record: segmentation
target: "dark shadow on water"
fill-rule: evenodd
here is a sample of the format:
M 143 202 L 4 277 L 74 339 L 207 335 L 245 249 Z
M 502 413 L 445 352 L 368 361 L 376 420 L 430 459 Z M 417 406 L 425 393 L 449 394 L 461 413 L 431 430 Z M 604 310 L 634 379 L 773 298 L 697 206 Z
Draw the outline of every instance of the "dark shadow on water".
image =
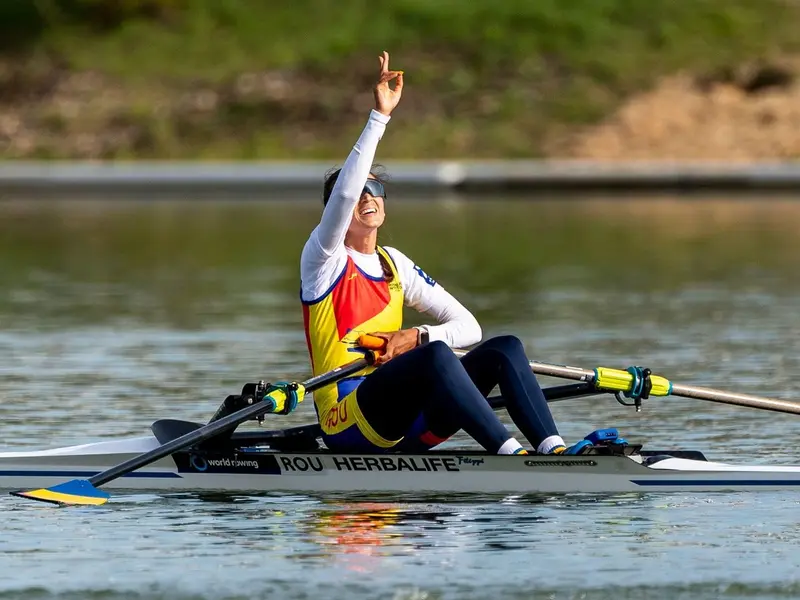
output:
M 187 492 L 159 494 L 157 497 L 164 501 L 195 502 L 229 505 L 261 503 L 267 503 L 272 499 L 284 506 L 288 503 L 297 502 L 302 505 L 311 502 L 332 505 L 344 503 L 351 505 L 362 503 L 381 503 L 403 505 L 467 505 L 556 506 L 562 509 L 582 509 L 588 505 L 619 506 L 652 499 L 662 494 L 624 493 L 590 494 L 575 493 L 563 494 L 525 494 L 485 493 L 481 494 L 467 493 L 429 493 L 363 492 L 359 491 L 321 494 L 294 494 L 275 492 L 253 493 L 233 493 L 221 491 L 219 492 Z

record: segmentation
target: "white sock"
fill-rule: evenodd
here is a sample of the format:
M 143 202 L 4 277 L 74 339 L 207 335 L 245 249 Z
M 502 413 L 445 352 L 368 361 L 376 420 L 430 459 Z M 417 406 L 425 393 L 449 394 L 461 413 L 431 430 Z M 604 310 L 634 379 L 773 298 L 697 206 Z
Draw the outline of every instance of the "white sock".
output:
M 510 438 L 498 449 L 497 454 L 502 455 L 507 454 L 512 454 L 521 448 L 522 448 L 521 444 L 514 438 Z
M 546 438 L 541 442 L 537 448 L 537 453 L 542 454 L 546 454 L 550 452 L 555 448 L 559 446 L 565 445 L 564 441 L 561 437 L 557 435 L 553 435 Z

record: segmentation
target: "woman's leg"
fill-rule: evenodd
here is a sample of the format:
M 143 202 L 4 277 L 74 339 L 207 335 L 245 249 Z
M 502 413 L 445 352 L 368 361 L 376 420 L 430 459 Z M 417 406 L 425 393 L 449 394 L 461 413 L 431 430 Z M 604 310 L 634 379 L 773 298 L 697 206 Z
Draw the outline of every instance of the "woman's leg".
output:
M 461 362 L 479 391 L 486 397 L 497 384 L 501 393 L 507 401 L 507 409 L 512 419 L 529 442 L 540 452 L 546 453 L 564 444 L 556 426 L 548 405 L 537 380 L 531 369 L 521 341 L 513 336 L 501 336 L 487 340 L 462 357 Z
M 432 342 L 393 359 L 369 375 L 357 388 L 357 401 L 362 414 L 378 435 L 389 440 L 401 438 L 411 431 L 422 414 L 431 434 L 437 438 L 445 439 L 462 428 L 490 453 L 510 453 L 520 448 L 485 400 L 485 398 L 473 383 L 461 362 L 443 342 Z

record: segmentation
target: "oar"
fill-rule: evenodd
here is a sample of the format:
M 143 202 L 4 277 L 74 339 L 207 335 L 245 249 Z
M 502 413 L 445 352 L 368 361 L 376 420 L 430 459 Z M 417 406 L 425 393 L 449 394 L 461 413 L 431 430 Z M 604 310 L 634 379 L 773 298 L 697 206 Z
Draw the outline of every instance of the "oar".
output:
M 652 388 L 649 393 L 650 396 L 676 396 L 773 411 L 800 415 L 800 403 L 790 401 L 737 393 L 702 387 L 676 384 L 661 376 L 651 375 Z M 637 382 L 637 375 L 629 371 L 603 367 L 590 370 L 576 367 L 550 364 L 531 360 L 530 367 L 536 374 L 589 383 L 593 384 L 598 391 L 631 393 Z M 463 350 L 453 350 L 459 357 L 467 353 Z
M 289 438 L 320 438 L 323 433 L 319 423 L 311 423 L 284 429 L 261 431 L 243 434 L 232 439 L 240 444 L 249 442 L 260 443 Z M 587 383 L 576 383 L 542 388 L 543 395 L 548 402 L 554 402 L 607 393 L 613 393 L 597 390 L 593 384 Z M 505 408 L 508 400 L 502 396 L 488 396 L 487 401 L 493 410 L 499 410 Z
M 271 392 L 261 401 L 177 438 L 150 451 L 133 458 L 87 479 L 76 479 L 48 488 L 26 491 L 14 491 L 12 495 L 58 504 L 73 505 L 101 505 L 108 501 L 111 495 L 97 488 L 111 481 L 148 465 L 166 456 L 199 443 L 226 430 L 231 429 L 248 420 L 264 414 L 282 409 L 287 395 L 281 390 L 276 390 Z M 375 355 L 370 351 L 365 357 L 344 365 L 324 374 L 313 377 L 298 385 L 298 396 L 301 400 L 303 395 L 361 370 L 374 362 Z
M 648 375 L 651 388 L 648 392 L 648 396 L 676 396 L 773 411 L 800 415 L 800 403 L 745 394 L 735 393 L 703 387 L 675 384 L 660 375 Z M 642 382 L 642 369 L 621 370 L 605 367 L 599 367 L 592 370 L 576 367 L 551 364 L 530 360 L 529 365 L 535 374 L 549 376 L 593 384 L 596 390 L 603 392 L 631 394 Z M 359 339 L 359 346 L 379 351 L 387 345 L 385 339 L 363 334 Z M 454 353 L 460 357 L 466 354 L 467 350 L 453 349 Z

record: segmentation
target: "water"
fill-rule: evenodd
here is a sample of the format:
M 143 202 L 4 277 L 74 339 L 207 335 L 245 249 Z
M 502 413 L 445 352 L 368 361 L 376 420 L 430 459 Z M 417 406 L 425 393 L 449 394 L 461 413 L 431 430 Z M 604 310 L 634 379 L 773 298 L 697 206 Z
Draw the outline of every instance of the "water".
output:
M 790 598 L 800 595 L 800 498 L 794 493 L 694 494 L 376 498 L 293 496 L 123 495 L 105 507 L 58 509 L 1 496 L 0 599 L 87 598 L 416 598 Z M 297 299 L 299 251 L 320 210 L 316 203 L 186 202 L 138 203 L 7 203 L 0 205 L 0 446 L 28 449 L 143 433 L 157 417 L 206 419 L 223 397 L 250 380 L 306 376 L 307 360 Z M 631 201 L 487 202 L 395 202 L 382 242 L 401 248 L 475 311 L 487 336 L 511 332 L 522 338 L 532 358 L 587 367 L 645 364 L 677 381 L 791 399 L 800 397 L 800 277 L 800 205 L 789 201 L 662 200 Z M 559 402 L 552 407 L 565 438 L 572 441 L 597 426 L 617 426 L 628 437 L 650 445 L 703 449 L 714 459 L 763 463 L 797 463 L 795 417 L 675 398 L 649 401 L 640 415 L 603 398 Z M 314 420 L 310 405 L 279 421 L 296 425 Z

